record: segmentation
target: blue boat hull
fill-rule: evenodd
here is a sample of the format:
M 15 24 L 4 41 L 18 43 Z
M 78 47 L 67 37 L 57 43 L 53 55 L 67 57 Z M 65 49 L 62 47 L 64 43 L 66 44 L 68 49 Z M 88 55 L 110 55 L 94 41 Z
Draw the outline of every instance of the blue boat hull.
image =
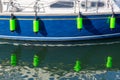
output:
M 40 21 L 40 29 L 38 33 L 34 33 L 33 30 L 33 24 L 34 16 L 15 16 L 17 20 L 16 22 L 16 26 L 17 26 L 15 31 L 13 32 L 10 31 L 9 26 L 10 26 L 9 23 L 10 16 L 0 16 L 0 38 L 5 39 L 25 40 L 40 41 L 64 41 L 81 40 L 98 39 L 102 38 L 106 38 L 119 37 L 120 35 L 120 14 L 117 14 L 115 15 L 116 19 L 116 25 L 115 29 L 111 30 L 109 27 L 109 17 L 112 15 L 106 14 L 104 15 L 96 15 L 82 16 L 83 18 L 83 26 L 82 30 L 78 30 L 77 28 L 76 17 L 77 17 L 76 15 L 72 16 L 38 16 L 38 17 Z

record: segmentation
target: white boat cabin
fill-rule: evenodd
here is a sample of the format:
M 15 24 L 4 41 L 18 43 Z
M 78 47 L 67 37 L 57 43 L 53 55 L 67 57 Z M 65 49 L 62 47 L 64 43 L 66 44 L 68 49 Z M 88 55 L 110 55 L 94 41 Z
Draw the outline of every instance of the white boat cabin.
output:
M 85 14 L 89 14 L 92 13 L 90 14 L 106 13 L 112 13 L 113 11 L 116 12 L 120 12 L 120 0 L 0 0 L 0 14 L 10 13 L 23 14 L 34 14 L 35 12 L 39 14 L 78 14 L 80 12 Z

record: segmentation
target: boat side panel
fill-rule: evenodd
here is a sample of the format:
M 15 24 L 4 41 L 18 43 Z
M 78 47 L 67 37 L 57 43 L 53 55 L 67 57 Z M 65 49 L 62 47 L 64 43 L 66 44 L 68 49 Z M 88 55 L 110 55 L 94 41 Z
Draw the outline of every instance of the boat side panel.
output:
M 36 37 L 70 37 L 87 36 L 103 35 L 108 34 L 119 33 L 120 31 L 120 22 L 119 24 L 120 18 L 117 18 L 116 21 L 116 28 L 112 30 L 109 27 L 109 17 L 112 15 L 96 15 L 92 16 L 94 15 L 90 16 L 82 16 L 83 18 L 83 28 L 82 30 L 78 30 L 77 28 L 76 17 L 78 16 L 40 16 L 38 17 L 40 21 L 40 30 L 37 34 L 33 32 L 33 24 L 34 16 L 16 16 L 16 19 L 18 19 L 16 22 L 16 24 L 17 28 L 15 32 L 10 32 L 9 27 L 9 22 L 10 16 L 0 16 L 1 20 L 0 18 L 0 35 L 15 36 L 19 36 Z M 118 14 L 115 16 L 120 17 L 120 15 Z

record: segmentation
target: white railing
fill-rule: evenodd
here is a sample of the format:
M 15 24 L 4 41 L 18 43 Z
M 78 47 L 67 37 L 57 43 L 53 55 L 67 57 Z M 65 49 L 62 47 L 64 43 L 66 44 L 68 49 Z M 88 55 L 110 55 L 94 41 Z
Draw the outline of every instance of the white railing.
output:
M 1 0 L 0 1 L 0 13 L 2 13 L 2 4 Z
M 46 14 L 48 13 L 53 14 L 53 13 L 55 14 L 74 13 L 72 14 L 82 12 L 88 13 L 92 12 L 94 13 L 105 12 L 109 12 L 109 11 L 113 12 L 116 10 L 113 10 L 117 8 L 116 7 L 112 7 L 115 5 L 117 5 L 112 3 L 116 0 L 105 0 L 107 1 L 103 0 L 73 0 L 74 4 L 74 7 L 69 9 L 65 8 L 50 8 L 50 5 L 58 1 L 61 1 L 59 0 L 54 0 L 50 1 L 46 0 L 39 0 L 41 1 L 35 0 L 18 0 L 18 2 L 16 2 L 17 0 L 16 1 L 12 0 L 0 0 L 0 12 L 22 12 L 35 13 L 33 12 L 42 13 L 46 13 Z M 92 3 L 89 3 L 93 1 L 93 2 L 97 2 L 97 3 L 94 7 L 90 8 L 89 8 L 91 4 Z M 105 6 L 106 7 L 99 7 L 99 3 L 98 5 L 99 2 L 104 2 Z M 81 6 L 82 2 L 85 2 L 85 8 L 84 8 Z M 63 1 L 65 0 L 61 0 Z M 3 3 L 3 7 L 2 5 Z

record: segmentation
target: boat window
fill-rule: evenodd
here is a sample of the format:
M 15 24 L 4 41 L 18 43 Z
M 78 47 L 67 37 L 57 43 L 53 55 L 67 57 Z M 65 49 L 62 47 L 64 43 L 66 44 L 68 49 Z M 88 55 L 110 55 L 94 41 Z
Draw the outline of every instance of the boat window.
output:
M 87 3 L 84 1 L 84 2 L 81 2 L 81 6 L 82 8 L 94 8 L 95 7 L 98 6 L 98 7 L 104 7 L 105 4 L 103 2 L 88 2 Z M 87 4 L 87 5 L 86 5 Z
M 51 8 L 70 8 L 74 7 L 74 3 L 71 1 L 59 1 L 50 5 Z

